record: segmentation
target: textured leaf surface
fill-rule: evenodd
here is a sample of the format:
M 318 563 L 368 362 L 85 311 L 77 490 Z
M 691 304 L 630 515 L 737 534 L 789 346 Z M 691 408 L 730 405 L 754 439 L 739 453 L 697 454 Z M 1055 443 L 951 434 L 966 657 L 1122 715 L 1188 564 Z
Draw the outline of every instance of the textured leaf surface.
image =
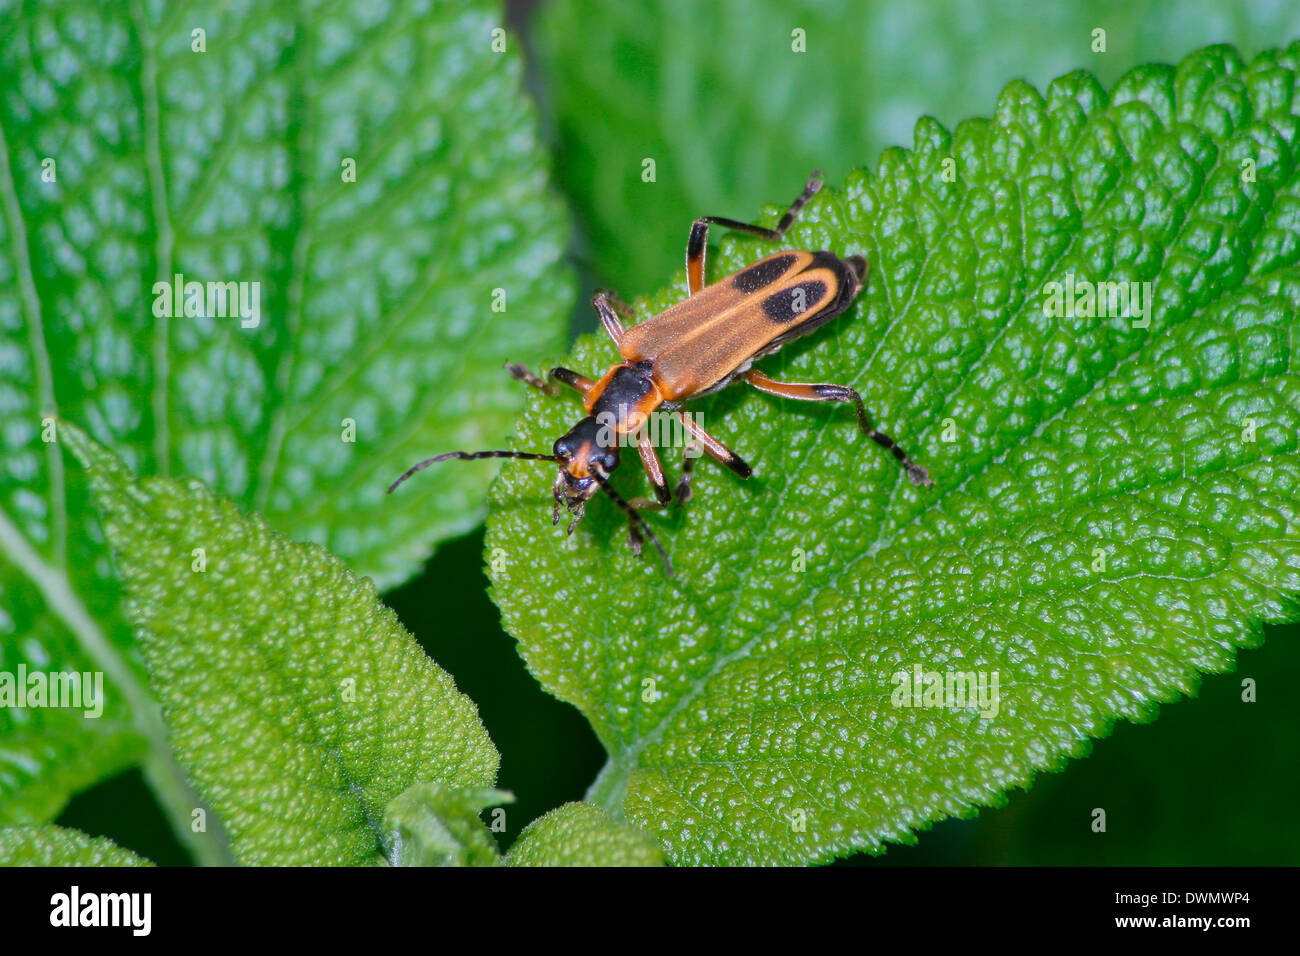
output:
M 252 865 L 365 864 L 387 849 L 382 817 L 387 804 L 415 782 L 434 781 L 453 787 L 491 787 L 500 760 L 472 705 L 380 602 L 369 579 L 359 578 L 320 546 L 293 543 L 195 481 L 151 478 L 136 482 L 121 462 L 72 426 L 60 425 L 61 440 L 85 464 L 127 592 L 127 615 L 136 628 L 155 694 L 162 701 L 171 743 L 200 790 L 226 823 L 238 860 Z
M 659 866 L 663 864 L 663 852 L 648 834 L 632 826 L 612 821 L 604 810 L 590 803 L 567 803 L 530 824 L 521 834 L 509 853 L 508 864 L 515 866 Z
M 150 862 L 104 838 L 92 837 L 80 831 L 49 825 L 0 828 L 0 866 L 66 867 L 71 866 L 151 866 Z
M 1007 86 L 990 118 L 965 122 L 951 135 L 932 120 L 918 122 L 914 150 L 887 150 L 878 166 L 817 197 L 787 245 L 866 254 L 873 268 L 868 291 L 836 324 L 761 365 L 780 380 L 844 382 L 860 390 L 880 423 L 930 468 L 936 487 L 916 489 L 881 450 L 859 439 L 846 409 L 795 404 L 733 389 L 694 405 L 704 424 L 756 467 L 748 484 L 704 463 L 693 502 L 666 518 L 652 516 L 680 572 L 673 582 L 625 549 L 623 520 L 607 502 L 597 502 L 571 539 L 549 527 L 548 470 L 518 462 L 497 480 L 487 541 L 496 599 L 534 674 L 590 718 L 612 759 L 588 797 L 660 836 L 673 862 L 800 862 L 884 847 L 945 816 L 969 814 L 1081 752 L 1117 719 L 1150 719 L 1158 703 L 1196 692 L 1198 673 L 1231 669 L 1236 648 L 1259 643 L 1259 621 L 1295 620 L 1300 577 L 1300 389 L 1295 366 L 1300 280 L 1297 72 L 1300 44 L 1244 64 L 1230 48 L 1206 48 L 1176 67 L 1146 66 L 1128 73 L 1109 93 L 1083 72 L 1060 77 L 1041 94 L 1020 81 Z M 1044 284 L 1071 276 L 1092 281 L 1151 281 L 1154 305 L 1145 329 L 1122 317 L 1046 315 Z M 894 706 L 895 674 L 923 671 L 998 673 L 1001 705 L 991 720 L 967 708 Z M 537 397 L 520 425 L 520 448 L 545 448 L 576 414 L 576 404 Z M 711 269 L 716 278 L 767 251 L 752 240 L 726 240 Z M 609 344 L 586 337 L 565 364 L 593 374 L 612 360 Z M 617 482 L 629 493 L 647 488 L 632 455 Z M 681 297 L 682 279 L 638 309 L 645 316 Z M 957 181 L 943 180 L 943 159 L 952 156 Z
M 748 216 L 760 197 L 779 197 L 818 167 L 836 181 L 888 145 L 909 143 L 915 117 L 926 113 L 949 126 L 984 112 L 1010 77 L 1042 85 L 1071 69 L 1092 69 L 1108 85 L 1136 62 L 1176 62 L 1199 45 L 1228 41 L 1252 52 L 1300 35 L 1300 5 L 1292 3 L 1224 3 L 1219 0 L 1092 0 L 1082 3 L 1029 0 L 759 0 L 702 4 L 686 0 L 651 0 L 635 4 L 558 0 L 538 7 L 537 45 L 557 117 L 557 172 L 582 212 L 590 239 L 588 257 L 598 277 L 630 296 L 656 289 L 669 269 L 680 265 L 689 222 L 698 215 Z M 1106 30 L 1106 50 L 1094 53 L 1094 29 Z M 645 159 L 656 160 L 654 183 L 642 181 Z
M 500 372 L 504 358 L 560 345 L 572 291 L 559 259 L 566 240 L 565 213 L 545 187 L 545 167 L 513 37 L 503 55 L 490 50 L 497 4 L 400 1 L 385 4 L 132 2 L 0 2 L 0 507 L 0 667 L 100 668 L 130 643 L 106 553 L 79 473 L 66 473 L 57 448 L 41 441 L 41 419 L 52 412 L 82 423 L 140 474 L 195 475 L 295 539 L 321 542 L 385 588 L 410 576 L 437 540 L 478 523 L 489 462 L 460 469 L 433 492 L 386 500 L 384 486 L 412 461 L 439 449 L 499 442 L 520 402 L 519 387 Z M 94 725 L 52 712 L 0 713 L 0 819 L 46 819 L 76 790 L 139 754 L 119 692 L 110 712 Z M 260 323 L 245 329 L 239 317 L 154 317 L 154 283 L 177 274 L 188 280 L 259 283 Z M 144 681 L 137 661 L 117 667 L 124 681 Z M 493 311 L 493 289 L 504 289 L 506 312 Z M 205 31 L 206 52 L 194 52 L 196 28 Z M 355 182 L 344 182 L 344 161 L 355 160 Z M 355 423 L 355 442 L 345 441 L 346 420 Z
M 493 836 L 478 816 L 484 808 L 512 800 L 513 796 L 507 792 L 488 789 L 454 789 L 432 782 L 416 783 L 390 802 L 385 813 L 385 826 L 389 835 L 389 857 L 396 866 L 496 866 L 502 862 Z

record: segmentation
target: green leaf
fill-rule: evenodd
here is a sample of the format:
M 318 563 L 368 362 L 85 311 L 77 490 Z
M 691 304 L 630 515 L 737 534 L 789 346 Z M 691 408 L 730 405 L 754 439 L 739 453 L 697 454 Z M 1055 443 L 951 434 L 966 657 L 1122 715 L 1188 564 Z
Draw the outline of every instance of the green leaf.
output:
M 507 861 L 511 866 L 662 866 L 663 852 L 649 835 L 636 828 L 612 821 L 602 808 L 586 803 L 571 802 L 564 805 L 534 821 L 522 832 L 509 853 Z
M 890 145 L 910 142 L 915 116 L 929 114 L 948 126 L 985 111 L 1009 77 L 1022 77 L 1040 86 L 1071 69 L 1090 69 L 1109 85 L 1134 62 L 1176 61 L 1203 44 L 1228 41 L 1252 52 L 1300 34 L 1300 4 L 1225 4 L 1218 0 L 1089 0 L 1088 4 L 1034 0 L 927 0 L 760 0 L 703 4 L 685 0 L 592 4 L 583 0 L 556 0 L 538 9 L 536 45 L 557 117 L 557 175 L 580 210 L 589 234 L 588 255 L 598 277 L 628 295 L 652 291 L 681 260 L 690 221 L 700 215 L 748 216 L 760 197 L 783 197 L 817 167 L 839 182 L 859 163 Z M 1094 50 L 1096 29 L 1105 29 L 1105 51 Z M 646 183 L 646 159 L 655 160 L 654 180 Z M 592 43 L 593 36 L 615 38 L 609 43 Z
M 437 492 L 385 497 L 386 485 L 413 461 L 445 449 L 499 442 L 523 399 L 501 368 L 504 359 L 560 347 L 572 302 L 570 272 L 562 263 L 568 216 L 550 190 L 516 39 L 494 53 L 491 34 L 503 18 L 497 2 L 387 4 L 139 2 L 0 3 L 0 405 L 0 668 L 104 669 L 113 683 L 108 714 L 95 724 L 51 713 L 0 713 L 0 819 L 47 820 L 75 790 L 141 756 L 165 806 L 178 782 L 142 693 L 144 679 L 84 482 L 42 435 L 47 415 L 81 422 L 140 474 L 194 475 L 294 539 L 322 543 L 385 589 L 412 575 L 437 541 L 479 523 L 492 462 L 445 473 Z M 156 317 L 154 284 L 178 274 L 192 281 L 258 283 L 259 323 L 246 329 L 239 317 Z M 192 837 L 181 800 L 169 810 L 180 837 Z
M 393 865 L 414 866 L 500 866 L 501 858 L 493 837 L 478 815 L 486 807 L 513 801 L 513 795 L 507 792 L 483 788 L 452 789 L 433 782 L 421 782 L 410 787 L 391 802 L 384 813 Z
M 89 836 L 81 831 L 49 825 L 35 826 L 19 826 L 0 828 L 0 866 L 70 867 L 75 866 L 113 867 L 126 866 L 153 866 L 151 862 L 119 846 L 105 838 Z
M 1300 740 L 1293 731 L 1300 719 L 1300 703 L 1289 689 L 1300 685 L 1300 623 L 1266 628 L 1264 647 L 1239 654 L 1234 673 L 1210 676 L 1201 682 L 1197 698 L 1163 710 L 1151 726 L 1119 724 L 1109 738 L 1096 744 L 1088 759 L 1038 781 L 1030 792 L 1011 794 L 1006 807 L 983 815 L 962 841 L 970 854 L 989 864 L 1021 866 L 1290 866 L 1300 859 L 1300 834 L 1288 825 L 1300 776 Z M 1061 823 L 1074 819 L 1080 808 L 1106 808 L 1107 832 Z
M 452 678 L 431 661 L 379 599 L 370 579 L 359 578 L 322 547 L 293 543 L 195 480 L 135 479 L 118 459 L 75 427 L 60 423 L 60 438 L 86 467 L 127 592 L 127 611 L 149 669 L 152 688 L 164 705 L 170 743 L 202 793 L 223 819 L 239 861 L 252 865 L 366 864 L 388 849 L 382 819 L 387 804 L 415 782 L 436 781 L 451 787 L 491 787 L 500 761 L 471 701 L 457 691 Z
M 914 839 L 914 831 L 950 815 L 969 815 L 1079 754 L 1118 719 L 1150 720 L 1160 703 L 1195 693 L 1199 673 L 1232 669 L 1236 648 L 1259 644 L 1261 621 L 1296 620 L 1300 572 L 1300 387 L 1295 365 L 1300 279 L 1299 99 L 1300 43 L 1244 64 L 1229 47 L 1205 48 L 1177 66 L 1141 66 L 1107 92 L 1085 72 L 1060 77 L 1042 95 L 1021 81 L 1006 87 L 990 118 L 964 122 L 952 135 L 928 118 L 918 122 L 914 150 L 886 150 L 876 168 L 818 196 L 784 245 L 867 255 L 871 282 L 854 307 L 824 330 L 760 364 L 775 379 L 848 383 L 862 393 L 877 422 L 931 470 L 934 488 L 913 487 L 890 457 L 857 435 L 849 409 L 787 402 L 736 387 L 692 405 L 702 424 L 756 467 L 748 483 L 704 462 L 692 503 L 651 518 L 679 571 L 667 582 L 653 557 L 633 559 L 625 544 L 625 521 L 607 500 L 596 501 L 572 538 L 549 528 L 549 469 L 513 462 L 496 482 L 487 539 L 495 598 L 530 667 L 548 689 L 587 714 L 611 758 L 588 798 L 659 836 L 673 863 L 807 863 Z M 1092 282 L 1152 282 L 1148 328 L 1117 315 L 1048 315 L 1045 289 L 1071 275 Z M 989 720 L 972 708 L 895 706 L 893 694 L 918 666 L 923 673 L 1000 675 L 1000 706 Z M 519 426 L 519 448 L 543 448 L 575 418 L 575 404 L 536 397 Z M 715 279 L 770 250 L 756 240 L 729 238 L 712 262 Z M 587 336 L 564 364 L 595 375 L 615 357 L 609 343 Z M 633 454 L 614 483 L 626 494 L 649 492 Z M 644 317 L 681 298 L 682 276 L 639 308 Z M 941 175 L 952 156 L 957 180 Z

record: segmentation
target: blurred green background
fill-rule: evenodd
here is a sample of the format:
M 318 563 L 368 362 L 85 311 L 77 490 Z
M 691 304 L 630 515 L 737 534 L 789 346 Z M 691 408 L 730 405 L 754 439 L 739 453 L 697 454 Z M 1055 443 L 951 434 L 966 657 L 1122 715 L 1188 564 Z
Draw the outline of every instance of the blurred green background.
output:
M 507 20 L 528 51 L 530 90 L 540 104 L 559 186 L 575 213 L 575 259 L 587 294 L 599 282 L 629 297 L 654 290 L 680 266 L 687 226 L 703 213 L 753 218 L 761 204 L 787 202 L 815 166 L 836 183 L 854 166 L 875 164 L 881 148 L 910 144 L 913 123 L 924 112 L 947 124 L 991 111 L 1001 86 L 1019 76 L 1042 88 L 1052 77 L 1079 67 L 1096 72 L 1107 85 L 1140 61 L 1174 61 L 1204 43 L 1231 42 L 1246 55 L 1300 37 L 1300 4 L 1292 2 L 1046 2 L 947 3 L 782 2 L 689 3 L 658 0 L 648 3 L 511 3 Z M 1166 706 L 1150 726 L 1121 725 L 1091 753 L 971 820 L 942 822 L 911 847 L 892 848 L 883 858 L 845 861 L 857 864 L 1292 864 L 1300 862 L 1300 836 L 1293 816 L 1300 771 L 1300 704 L 1291 692 L 1300 676 L 1300 627 L 1270 628 L 1263 648 L 1240 654 L 1238 672 L 1205 679 L 1198 699 Z M 486 595 L 480 532 L 443 544 L 423 575 L 386 596 L 403 621 L 475 702 L 503 757 L 500 785 L 519 798 L 507 811 L 507 844 L 529 820 L 566 800 L 579 799 L 604 761 L 600 747 L 579 712 L 543 693 L 524 668 Z M 162 864 L 187 862 L 138 775 L 133 771 L 76 797 L 57 822 L 106 835 Z M 572 319 L 576 331 L 595 327 L 589 308 L 581 304 Z M 1241 680 L 1258 680 L 1258 703 L 1241 702 Z M 1091 832 L 1092 810 L 1107 811 L 1108 832 Z M 645 158 L 655 159 L 655 182 L 642 182 Z M 795 30 L 804 30 L 806 53 L 791 50 Z M 1106 52 L 1092 51 L 1098 28 L 1105 30 Z

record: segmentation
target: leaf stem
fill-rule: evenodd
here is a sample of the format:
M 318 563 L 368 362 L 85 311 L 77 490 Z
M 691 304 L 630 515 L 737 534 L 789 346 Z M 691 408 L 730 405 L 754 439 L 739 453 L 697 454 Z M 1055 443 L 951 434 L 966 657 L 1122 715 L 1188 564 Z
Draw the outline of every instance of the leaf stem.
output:
M 620 763 L 611 756 L 590 787 L 583 799 L 600 807 L 616 822 L 625 822 L 625 816 L 623 807 L 628 780 L 632 767 L 631 763 Z

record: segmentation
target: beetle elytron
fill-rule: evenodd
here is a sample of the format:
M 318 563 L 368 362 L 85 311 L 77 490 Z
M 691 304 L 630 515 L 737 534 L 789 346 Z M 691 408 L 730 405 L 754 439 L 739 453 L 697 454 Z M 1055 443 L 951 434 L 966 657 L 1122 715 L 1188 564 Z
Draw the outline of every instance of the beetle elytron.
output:
M 416 464 L 389 486 L 389 492 L 423 468 L 448 459 L 508 458 L 545 461 L 561 465 L 554 487 L 553 523 L 558 523 L 562 504 L 571 515 L 570 534 L 596 490 L 603 490 L 630 520 L 629 542 L 638 555 L 644 535 L 661 553 L 668 575 L 673 574 L 668 556 L 638 510 L 690 500 L 693 456 L 686 454 L 680 480 L 671 492 L 654 446 L 642 425 L 656 408 L 674 413 L 695 444 L 742 479 L 751 476 L 750 466 L 681 411 L 685 401 L 718 391 L 740 378 L 765 393 L 805 401 L 853 403 L 861 432 L 894 455 L 915 485 L 931 485 L 926 469 L 912 461 L 897 443 L 872 427 L 860 395 L 843 385 L 777 382 L 751 365 L 846 311 L 865 284 L 867 261 L 857 254 L 841 258 L 829 252 L 784 251 L 769 256 L 711 285 L 704 286 L 706 239 L 711 224 L 778 241 L 823 183 L 816 172 L 774 230 L 717 216 L 697 219 L 691 227 L 686 256 L 689 298 L 641 323 L 625 329 L 619 317 L 632 318 L 631 310 L 610 293 L 598 292 L 592 300 L 603 326 L 623 358 L 596 381 L 565 367 L 552 368 L 545 382 L 520 365 L 506 364 L 512 376 L 555 396 L 557 381 L 581 393 L 586 416 L 555 442 L 551 454 L 502 450 L 444 453 Z M 625 500 L 608 483 L 619 462 L 619 444 L 634 441 L 657 498 Z

